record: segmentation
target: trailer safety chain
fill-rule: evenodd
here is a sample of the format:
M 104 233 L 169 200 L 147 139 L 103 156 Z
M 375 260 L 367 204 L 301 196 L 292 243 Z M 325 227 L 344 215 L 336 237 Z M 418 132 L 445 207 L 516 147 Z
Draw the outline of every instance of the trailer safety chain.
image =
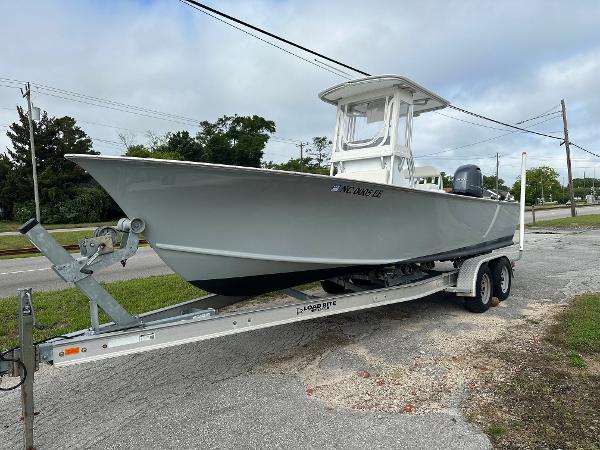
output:
M 0 386 L 0 392 L 1 391 L 5 392 L 14 390 L 21 386 L 25 381 L 27 377 L 27 370 L 25 364 L 21 360 L 17 359 L 9 358 L 5 358 L 5 355 L 9 352 L 15 350 L 16 348 L 10 349 L 0 354 L 0 360 L 7 362 L 11 362 L 16 363 L 20 366 L 22 370 L 22 374 L 21 379 L 18 384 L 7 388 Z M 0 385 L 2 381 L 2 374 L 0 374 Z
M 6 358 L 7 354 L 15 351 L 21 349 L 18 347 L 13 347 L 0 353 L 0 360 L 7 362 L 11 362 L 15 363 L 21 367 L 22 371 L 21 379 L 17 385 L 6 388 L 2 387 L 1 384 L 3 375 L 4 374 L 0 373 L 0 391 L 5 392 L 14 390 L 20 387 L 26 380 L 28 375 L 26 366 L 20 359 L 10 358 Z M 35 349 L 37 345 L 56 339 L 72 339 L 80 335 L 69 336 L 65 335 L 58 335 L 40 340 L 33 343 Z

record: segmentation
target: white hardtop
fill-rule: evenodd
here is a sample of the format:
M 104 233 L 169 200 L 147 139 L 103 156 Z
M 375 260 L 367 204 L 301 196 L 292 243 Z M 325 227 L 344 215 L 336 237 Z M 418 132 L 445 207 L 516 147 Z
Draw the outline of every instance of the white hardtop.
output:
M 332 147 L 330 175 L 346 178 L 420 189 L 425 188 L 441 188 L 439 170 L 432 168 L 415 169 L 411 147 L 413 118 L 423 113 L 448 107 L 449 102 L 407 78 L 395 75 L 381 75 L 362 78 L 342 83 L 325 90 L 319 94 L 320 99 L 335 106 L 337 110 L 337 115 Z
M 408 78 L 396 75 L 376 75 L 349 81 L 331 87 L 319 93 L 319 98 L 324 101 L 333 105 L 337 105 L 340 100 L 352 97 L 367 95 L 372 92 L 384 90 L 396 87 L 411 93 L 413 101 L 413 114 L 417 115 L 421 113 L 445 108 L 451 103 L 428 90 Z
M 418 177 L 436 177 L 440 176 L 441 173 L 439 169 L 435 167 L 431 166 L 417 166 L 419 167 L 415 167 L 413 176 Z

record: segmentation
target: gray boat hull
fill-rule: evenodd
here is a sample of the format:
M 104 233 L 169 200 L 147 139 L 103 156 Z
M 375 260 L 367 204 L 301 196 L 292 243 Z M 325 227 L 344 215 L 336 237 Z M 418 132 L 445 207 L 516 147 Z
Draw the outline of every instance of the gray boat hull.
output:
M 83 155 L 66 156 L 90 173 L 107 191 L 130 218 L 138 217 L 146 221 L 145 238 L 167 265 L 189 282 L 210 292 L 226 295 L 252 295 L 330 277 L 398 263 L 456 259 L 511 245 L 518 218 L 518 204 L 474 198 L 432 191 L 424 191 L 325 176 L 199 163 Z

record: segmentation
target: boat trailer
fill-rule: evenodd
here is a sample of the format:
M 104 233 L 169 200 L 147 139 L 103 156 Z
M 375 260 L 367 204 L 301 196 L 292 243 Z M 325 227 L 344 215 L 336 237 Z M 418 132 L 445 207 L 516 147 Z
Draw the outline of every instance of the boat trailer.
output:
M 21 231 L 52 261 L 54 271 L 66 281 L 73 282 L 89 299 L 91 324 L 90 328 L 39 342 L 33 342 L 33 330 L 36 325 L 34 302 L 31 288 L 19 289 L 19 346 L 4 352 L 0 360 L 0 375 L 20 377 L 20 382 L 8 389 L 21 387 L 26 449 L 33 448 L 33 428 L 34 406 L 33 389 L 34 373 L 42 363 L 60 367 L 138 353 L 280 325 L 409 301 L 445 291 L 465 297 L 467 307 L 476 312 L 483 312 L 489 308 L 493 296 L 508 296 L 512 277 L 511 263 L 520 257 L 521 252 L 513 247 L 467 259 L 457 268 L 447 271 L 434 271 L 428 266 L 422 271 L 420 279 L 403 283 L 402 277 L 396 276 L 397 285 L 374 289 L 353 288 L 354 292 L 319 297 L 294 289 L 281 291 L 297 300 L 289 304 L 233 313 L 220 313 L 219 310 L 246 298 L 211 295 L 138 315 L 131 315 L 92 277 L 95 272 L 114 263 L 123 263 L 137 251 L 140 234 L 144 229 L 142 220 L 120 220 L 117 228 L 123 235 L 119 249 L 113 245 L 112 236 L 104 234 L 82 240 L 81 245 L 82 257 L 76 259 L 63 249 L 41 225 L 33 219 L 21 227 Z M 105 324 L 99 324 L 98 306 L 113 320 Z M 411 270 L 406 279 L 413 280 L 417 274 Z
M 37 342 L 33 341 L 33 328 L 41 326 L 36 322 L 32 288 L 19 289 L 19 346 L 0 353 L 0 376 L 19 377 L 19 382 L 7 388 L 0 385 L 0 390 L 7 391 L 20 387 L 24 430 L 24 449 L 33 449 L 34 399 L 33 395 L 34 375 L 41 363 L 61 367 L 128 355 L 260 329 L 404 302 L 443 292 L 449 292 L 465 298 L 465 307 L 474 312 L 484 312 L 489 308 L 494 297 L 504 301 L 510 294 L 514 262 L 522 257 L 524 232 L 524 201 L 521 201 L 520 222 L 520 238 L 519 245 L 456 261 L 454 270 L 435 271 L 430 263 L 392 271 L 385 281 L 388 285 L 374 289 L 339 278 L 326 281 L 345 288 L 346 292 L 320 297 L 294 289 L 284 289 L 283 293 L 295 299 L 293 303 L 238 312 L 221 312 L 223 308 L 251 297 L 231 297 L 213 294 L 138 315 L 131 315 L 93 277 L 94 273 L 115 263 L 123 264 L 136 252 L 145 224 L 141 219 L 121 219 L 116 226 L 96 229 L 93 237 L 80 240 L 80 257 L 75 258 L 57 243 L 53 237 L 33 218 L 19 229 L 53 263 L 52 268 L 65 282 L 73 282 L 89 299 L 91 325 L 87 329 Z M 98 307 L 110 317 L 111 322 L 100 324 Z M 524 182 L 520 199 L 524 199 Z M 117 232 L 122 236 L 118 243 Z M 525 175 L 523 164 L 522 179 Z

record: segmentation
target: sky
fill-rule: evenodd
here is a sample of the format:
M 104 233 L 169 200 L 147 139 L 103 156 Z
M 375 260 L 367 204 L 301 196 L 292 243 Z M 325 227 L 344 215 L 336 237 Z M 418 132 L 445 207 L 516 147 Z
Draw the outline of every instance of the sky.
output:
M 119 111 L 120 105 L 107 108 L 76 101 L 64 92 L 34 89 L 33 103 L 53 116 L 72 115 L 94 141 L 94 148 L 104 154 L 124 154 L 118 133 L 125 133 L 130 142 L 146 143 L 146 130 L 157 134 L 185 129 L 195 133 L 197 127 L 188 119 L 212 121 L 224 115 L 260 115 L 276 122 L 276 139 L 267 144 L 264 159 L 279 162 L 298 156 L 298 146 L 285 140 L 308 141 L 314 136 L 332 136 L 336 109 L 318 100 L 317 93 L 344 79 L 313 64 L 314 56 L 278 43 L 304 60 L 276 48 L 174 0 L 56 1 L 1 2 L 0 11 L 0 152 L 10 145 L 5 127 L 16 119 L 15 105 L 26 105 L 17 88 L 18 81 L 26 81 L 184 117 L 165 120 Z M 600 1 L 402 1 L 248 1 L 228 0 L 209 2 L 210 6 L 372 74 L 396 74 L 408 77 L 460 107 L 511 124 L 557 109 L 561 99 L 566 100 L 570 140 L 600 155 Z M 566 178 L 565 151 L 558 140 L 518 132 L 491 139 L 509 132 L 504 127 L 448 109 L 420 116 L 414 120 L 413 151 L 418 165 L 434 165 L 451 174 L 460 164 L 477 163 L 486 175 L 495 173 L 496 152 L 500 155 L 500 176 L 511 184 L 520 173 L 520 153 L 527 150 L 529 167 L 549 165 Z M 572 147 L 573 177 L 600 177 L 600 159 Z M 526 123 L 539 132 L 562 136 L 562 122 L 559 113 Z M 465 120 L 501 130 L 461 122 Z M 361 75 L 342 69 L 356 79 Z

